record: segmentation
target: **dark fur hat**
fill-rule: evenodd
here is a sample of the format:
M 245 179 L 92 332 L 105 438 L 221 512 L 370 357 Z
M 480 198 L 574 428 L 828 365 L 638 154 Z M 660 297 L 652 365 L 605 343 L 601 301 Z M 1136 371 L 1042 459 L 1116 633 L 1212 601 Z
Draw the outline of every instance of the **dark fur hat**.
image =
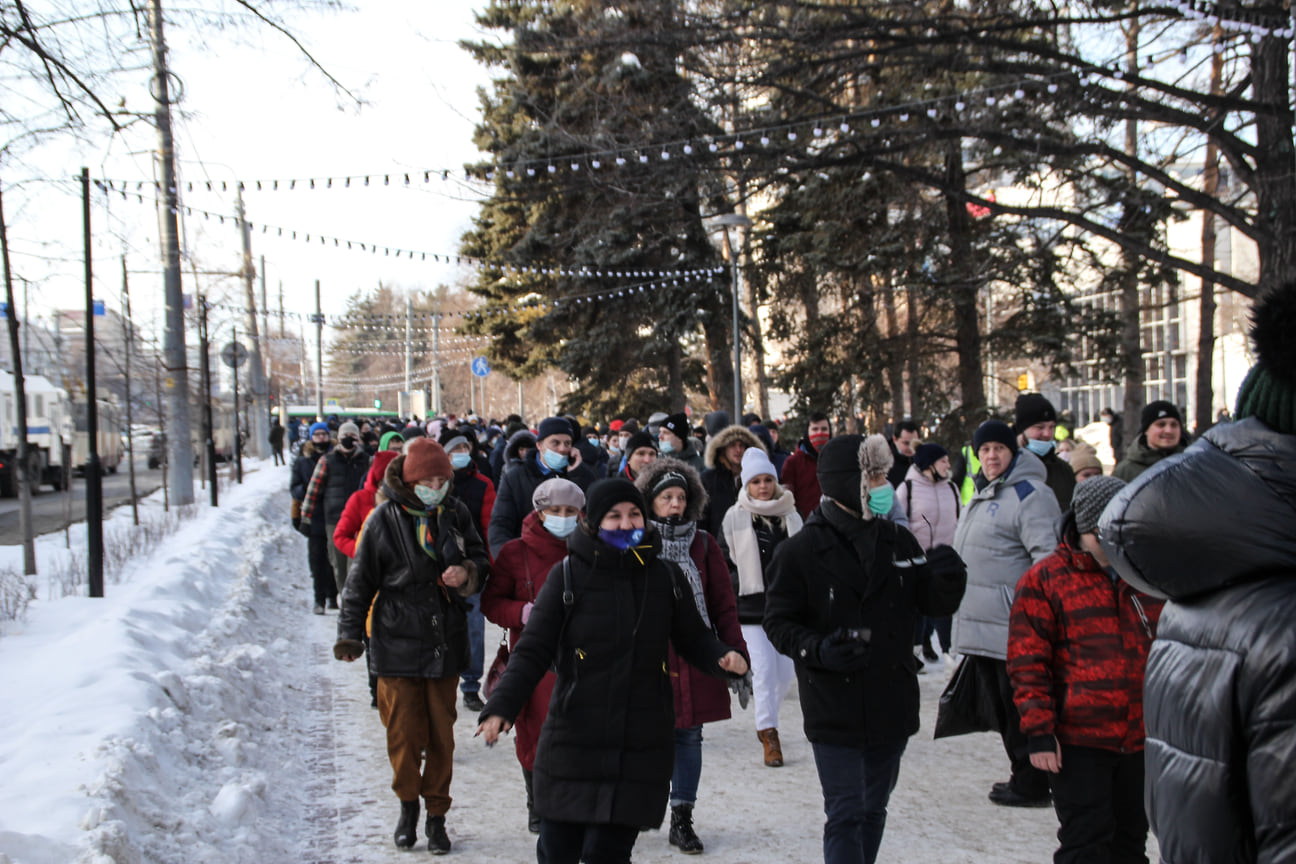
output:
M 700 518 L 708 500 L 708 496 L 701 482 L 699 473 L 690 465 L 669 457 L 660 457 L 645 467 L 635 480 L 635 484 L 642 492 L 649 511 L 646 515 L 651 518 L 652 500 L 658 492 L 672 485 L 684 488 L 687 498 L 687 506 L 683 516 L 686 521 L 696 521 Z

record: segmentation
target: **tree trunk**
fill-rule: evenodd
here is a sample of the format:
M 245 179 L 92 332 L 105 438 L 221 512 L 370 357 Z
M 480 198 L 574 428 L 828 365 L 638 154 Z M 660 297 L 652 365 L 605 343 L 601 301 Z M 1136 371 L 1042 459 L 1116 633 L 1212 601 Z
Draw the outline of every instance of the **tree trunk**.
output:
M 1215 320 L 1216 304 L 1214 294 L 1215 284 L 1203 278 L 1199 306 L 1198 362 L 1196 381 L 1196 430 L 1200 432 L 1208 428 L 1213 421 L 1213 355 L 1215 344 Z M 1207 138 L 1203 179 L 1203 193 L 1213 198 L 1218 194 L 1219 166 L 1218 148 L 1213 139 Z M 1214 212 L 1203 210 L 1201 241 L 1203 266 L 1215 267 L 1216 251 L 1216 233 Z M 1214 32 L 1210 87 L 1211 95 L 1218 95 L 1221 85 L 1223 59 L 1219 44 L 1220 28 L 1217 24 Z
M 678 338 L 672 337 L 667 356 L 667 397 L 671 412 L 678 412 L 683 411 L 686 403 L 683 381 L 682 368 L 682 350 Z
M 1134 252 L 1123 251 L 1122 256 L 1119 301 L 1123 324 L 1119 349 L 1124 375 L 1123 425 L 1124 437 L 1119 446 L 1122 453 L 1139 434 L 1137 421 L 1144 405 L 1145 371 L 1142 355 L 1139 287 L 1139 258 Z M 1138 71 L 1137 53 L 1140 28 L 1137 19 L 1132 19 L 1126 34 L 1126 66 L 1131 76 L 1136 76 Z M 1137 205 L 1127 205 L 1122 216 L 1122 228 L 1132 232 L 1148 232 L 1150 227 L 1147 219 L 1137 212 Z M 1133 157 L 1138 153 L 1137 122 L 1133 117 L 1126 120 L 1125 137 L 1125 151 Z M 1129 173 L 1130 188 L 1137 188 L 1137 172 L 1131 169 Z
M 895 348 L 901 343 L 901 337 L 896 308 L 894 287 L 890 278 L 886 278 L 881 286 L 882 300 L 886 326 L 885 340 L 888 347 L 886 354 L 886 374 L 891 400 L 891 418 L 894 423 L 906 418 L 905 407 L 904 365 L 902 352 Z
M 730 325 L 728 316 L 717 312 L 713 307 L 705 317 L 702 328 L 706 346 L 707 387 L 711 410 L 727 410 L 731 412 L 731 419 L 737 423 L 738 417 L 733 411 L 732 347 L 730 337 Z
M 947 193 L 945 200 L 951 249 L 949 293 L 952 299 L 961 404 L 959 430 L 959 440 L 970 440 L 973 430 L 988 416 L 983 374 L 982 339 L 979 325 L 978 290 L 976 283 L 967 276 L 975 269 L 971 266 L 970 217 L 962 198 Z M 949 189 L 964 189 L 966 184 L 960 139 L 953 139 L 948 147 L 946 157 L 946 179 Z
M 919 298 L 916 286 L 909 284 L 906 289 L 906 322 L 905 353 L 908 369 L 908 388 L 909 395 L 908 416 L 919 421 L 930 413 L 920 397 L 921 389 L 919 384 L 921 368 L 919 322 Z
M 1256 137 L 1254 187 L 1256 191 L 1256 221 L 1260 231 L 1258 239 L 1259 275 L 1258 284 L 1260 295 L 1296 279 L 1296 156 L 1293 145 L 1293 112 L 1289 103 L 1290 51 L 1289 40 L 1266 36 L 1253 48 L 1251 68 L 1254 97 L 1260 105 L 1256 112 Z

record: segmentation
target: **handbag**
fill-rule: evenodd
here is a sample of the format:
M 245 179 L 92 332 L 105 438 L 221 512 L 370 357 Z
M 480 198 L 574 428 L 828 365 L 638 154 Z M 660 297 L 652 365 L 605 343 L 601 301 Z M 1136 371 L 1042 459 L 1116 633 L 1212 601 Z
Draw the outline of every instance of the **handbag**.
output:
M 937 739 L 978 732 L 999 731 L 997 685 L 995 681 L 987 681 L 982 665 L 970 662 L 971 658 L 965 655 L 960 661 L 951 679 L 940 696 L 933 737 Z
M 488 700 L 505 671 L 510 655 L 507 630 L 502 637 L 495 656 L 486 673 L 485 680 L 481 689 L 482 696 Z

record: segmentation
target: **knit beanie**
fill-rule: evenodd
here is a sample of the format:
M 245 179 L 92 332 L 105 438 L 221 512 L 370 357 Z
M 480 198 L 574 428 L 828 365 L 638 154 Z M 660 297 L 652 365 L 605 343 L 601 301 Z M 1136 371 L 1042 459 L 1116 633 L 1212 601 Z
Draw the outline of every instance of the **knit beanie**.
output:
M 948 451 L 939 444 L 931 443 L 923 443 L 916 448 L 913 458 L 913 465 L 921 471 L 928 469 L 937 461 L 942 458 L 948 456 Z
M 682 412 L 670 415 L 660 424 L 662 428 L 667 429 L 682 440 L 687 441 L 690 434 L 690 430 L 688 418 L 686 414 Z
M 704 424 L 706 428 L 708 435 L 714 436 L 724 429 L 731 425 L 729 414 L 724 411 L 714 411 L 705 415 Z
M 648 511 L 644 503 L 643 497 L 636 485 L 623 478 L 617 477 L 597 481 L 589 487 L 586 495 L 585 524 L 596 532 L 607 513 L 617 504 L 623 502 L 632 502 L 646 515 Z
M 577 484 L 567 479 L 554 477 L 544 481 L 537 485 L 531 499 L 534 509 L 539 510 L 553 506 L 572 506 L 582 510 L 586 502 L 585 495 Z
M 328 433 L 330 430 L 326 423 L 319 421 L 310 425 L 309 429 L 309 433 L 312 437 L 317 432 L 323 432 Z
M 447 437 L 448 440 L 441 442 L 444 450 L 448 453 L 461 446 L 471 446 L 467 437 L 457 434 L 451 434 L 443 433 L 443 437 Z
M 1264 296 L 1253 308 L 1251 315 L 1251 335 L 1258 359 L 1247 375 L 1238 393 L 1235 417 L 1239 420 L 1246 417 L 1254 417 L 1276 432 L 1289 435 L 1296 434 L 1296 350 L 1291 335 L 1296 324 L 1296 283 L 1288 283 Z
M 1077 532 L 1081 534 L 1093 533 L 1096 529 L 1105 507 L 1126 484 L 1122 479 L 1112 476 L 1097 476 L 1076 485 L 1072 500 L 1072 508 L 1075 518 Z
M 1096 449 L 1086 444 L 1081 444 L 1074 449 L 1071 455 L 1069 463 L 1074 473 L 1078 474 L 1085 469 L 1096 469 L 1103 472 L 1103 466 L 1097 455 Z
M 1021 393 L 1016 400 L 1014 414 L 1014 428 L 1017 433 L 1022 433 L 1031 426 L 1043 422 L 1057 422 L 1057 413 L 1050 401 L 1040 393 Z
M 414 425 L 405 427 L 401 432 L 402 437 L 408 442 L 414 440 L 425 437 L 425 431 L 422 426 Z
M 537 430 L 537 441 L 541 441 L 550 436 L 559 435 L 573 436 L 573 430 L 571 424 L 566 418 L 556 416 L 547 418 L 540 423 Z
M 757 476 L 768 475 L 774 478 L 777 482 L 778 474 L 771 460 L 761 448 L 751 447 L 744 451 L 741 463 L 741 486 L 746 487 L 749 482 Z
M 402 473 L 402 479 L 411 486 L 434 477 L 453 478 L 454 474 L 453 467 L 443 447 L 431 438 L 420 438 L 406 445 L 404 453 L 404 463 Z
M 990 442 L 997 442 L 1002 444 L 1015 454 L 1018 448 L 1016 436 L 1008 425 L 1001 420 L 986 420 L 976 429 L 973 439 L 974 451 L 978 452 L 983 444 Z
M 1166 418 L 1172 418 L 1182 423 L 1182 418 L 1176 406 L 1171 402 L 1164 400 L 1156 400 L 1145 406 L 1141 413 L 1139 435 L 1145 434 L 1152 424 L 1158 420 Z
M 389 444 L 393 441 L 403 441 L 404 440 L 400 432 L 396 431 L 389 431 L 381 436 L 379 450 L 381 452 L 387 451 Z
M 360 431 L 358 427 L 354 422 L 346 421 L 339 426 L 338 433 L 339 438 L 350 436 L 358 438 L 360 435 Z
M 655 452 L 658 448 L 657 442 L 647 430 L 640 430 L 631 435 L 622 451 L 628 456 L 633 454 L 637 449 L 647 447 L 652 448 Z

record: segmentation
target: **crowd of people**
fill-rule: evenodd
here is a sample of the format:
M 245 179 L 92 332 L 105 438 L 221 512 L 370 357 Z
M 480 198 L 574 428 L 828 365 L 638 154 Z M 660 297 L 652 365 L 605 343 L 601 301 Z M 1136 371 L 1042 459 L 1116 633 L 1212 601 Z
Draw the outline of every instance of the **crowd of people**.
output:
M 794 448 L 781 446 L 778 423 L 714 412 L 696 426 L 685 412 L 590 424 L 565 416 L 495 422 L 471 415 L 381 426 L 351 422 L 288 425 L 294 526 L 307 537 L 315 614 L 339 608 L 335 657 L 366 660 L 400 805 L 394 840 L 403 849 L 416 844 L 421 807 L 428 849 L 445 854 L 457 705 L 473 712 L 487 745 L 511 729 L 523 781 L 517 789 L 541 862 L 628 862 L 639 832 L 669 822 L 669 843 L 686 855 L 705 851 L 693 807 L 710 784 L 702 783 L 704 725 L 730 718 L 732 697 L 753 705 L 754 756 L 773 769 L 783 764 L 779 710 L 794 681 L 823 796 L 825 863 L 876 861 L 907 740 L 918 730 L 919 675 L 937 667 L 984 706 L 980 726 L 1003 738 L 1005 778 L 986 793 L 1004 807 L 1053 807 L 1059 820 L 1057 862 L 1144 862 L 1150 820 L 1166 861 L 1279 860 L 1296 853 L 1291 760 L 1296 647 L 1290 634 L 1296 550 L 1296 363 L 1266 316 L 1296 324 L 1296 288 L 1257 306 L 1254 334 L 1259 358 L 1240 394 L 1235 417 L 1191 443 L 1176 405 L 1151 401 L 1113 471 L 1090 446 L 1058 433 L 1058 411 L 1043 394 L 1022 393 L 1009 420 L 988 419 L 957 449 L 924 439 L 922 426 L 903 419 L 874 434 L 845 434 L 827 412 L 809 412 Z M 507 630 L 504 668 L 485 676 L 484 619 Z

